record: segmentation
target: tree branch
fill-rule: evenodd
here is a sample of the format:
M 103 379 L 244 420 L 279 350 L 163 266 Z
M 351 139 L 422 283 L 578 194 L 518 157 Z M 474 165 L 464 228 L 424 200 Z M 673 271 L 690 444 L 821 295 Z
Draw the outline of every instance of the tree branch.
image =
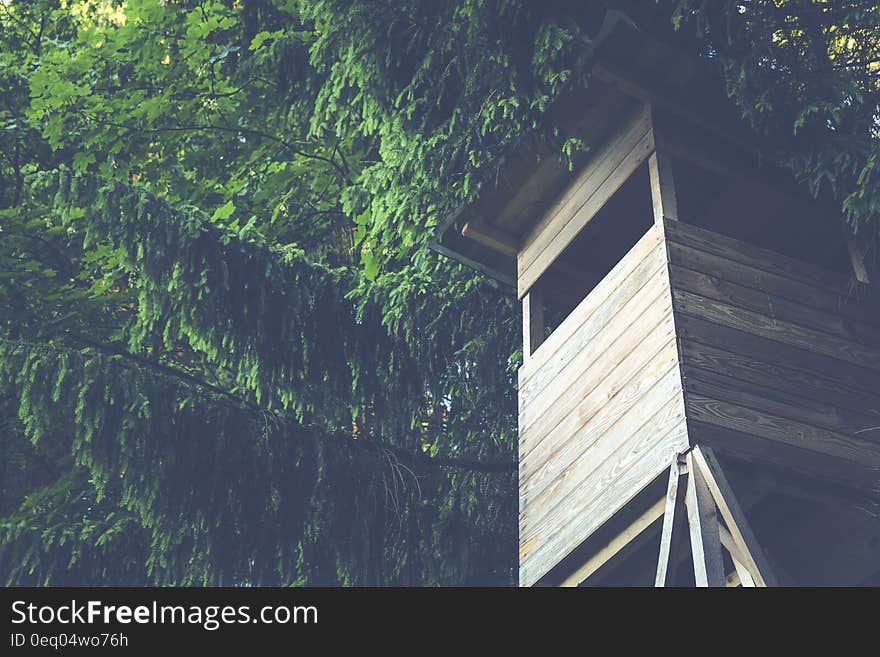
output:
M 518 465 L 515 461 L 485 461 L 460 457 L 439 456 L 433 457 L 421 452 L 416 452 L 373 438 L 362 440 L 354 439 L 350 433 L 337 432 L 328 436 L 345 443 L 347 447 L 354 447 L 374 452 L 379 451 L 386 451 L 411 464 L 432 467 L 449 467 L 457 469 L 490 474 L 501 473 L 509 473 L 517 471 Z M 277 417 L 277 413 L 269 411 L 242 397 L 187 372 L 113 346 L 101 344 L 86 337 L 68 331 L 67 335 L 84 346 L 105 353 L 119 356 L 137 365 L 151 369 L 162 374 L 206 389 L 246 407 L 250 412 L 269 413 Z M 328 435 L 326 430 L 316 427 L 307 427 L 319 434 Z M 54 346 L 46 346 L 60 352 L 64 350 Z M 12 342 L 1 338 L 2 342 Z M 32 347 L 26 343 L 16 343 Z

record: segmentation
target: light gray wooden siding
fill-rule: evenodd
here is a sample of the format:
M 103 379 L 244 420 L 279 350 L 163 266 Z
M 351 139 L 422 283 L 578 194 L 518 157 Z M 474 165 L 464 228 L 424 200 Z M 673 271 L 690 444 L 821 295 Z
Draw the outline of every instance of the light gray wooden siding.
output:
M 848 278 L 681 222 L 666 222 L 676 328 L 680 346 L 690 441 L 710 444 L 719 449 L 753 461 L 771 463 L 846 486 L 880 491 L 880 400 L 880 300 L 875 289 L 867 286 L 854 287 Z
M 582 172 L 547 210 L 540 221 L 526 236 L 517 256 L 518 295 L 521 299 L 613 195 L 649 157 L 654 150 L 654 138 L 649 107 L 642 105 L 634 117 L 627 117 L 614 135 L 598 149 Z
M 686 448 L 687 438 L 679 359 L 675 333 L 666 246 L 660 229 L 654 226 L 647 233 L 534 353 L 519 372 L 520 468 L 520 584 L 532 585 L 667 468 L 673 454 Z

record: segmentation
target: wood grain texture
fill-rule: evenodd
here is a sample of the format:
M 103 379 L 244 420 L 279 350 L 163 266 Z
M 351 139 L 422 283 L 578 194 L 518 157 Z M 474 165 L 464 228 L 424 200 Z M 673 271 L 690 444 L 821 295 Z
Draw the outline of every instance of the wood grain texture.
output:
M 665 263 L 662 233 L 653 226 L 622 259 L 578 305 L 552 333 L 528 363 L 524 363 L 519 372 L 519 391 L 524 390 L 532 377 L 539 372 L 546 376 L 548 372 L 545 363 L 556 358 L 561 347 L 570 347 L 571 338 L 579 333 L 583 324 L 589 321 L 601 310 L 607 319 L 652 277 Z M 564 361 L 552 366 L 557 368 L 564 365 Z M 593 323 L 599 327 L 601 318 Z
M 782 343 L 797 347 L 856 365 L 880 371 L 880 350 L 765 315 L 730 305 L 724 302 L 699 296 L 681 289 L 673 289 L 673 305 L 676 311 L 685 314 Z
M 676 265 L 672 265 L 670 269 L 671 281 L 674 288 L 712 299 L 767 316 L 774 320 L 788 323 L 815 330 L 840 339 L 878 349 L 880 345 L 880 327 L 856 320 L 847 319 L 839 313 L 814 307 L 813 299 L 809 297 L 809 290 L 804 294 L 805 302 L 794 302 L 771 292 L 761 285 L 761 275 L 754 272 L 752 288 L 725 279 L 727 272 L 721 268 L 711 275 Z
M 710 231 L 680 222 L 665 221 L 665 233 L 670 241 L 708 253 L 723 257 L 748 266 L 758 271 L 781 276 L 847 297 L 851 296 L 853 289 L 853 280 L 843 275 Z M 871 286 L 862 285 L 857 288 L 865 297 L 875 300 L 880 299 L 880 293 Z
M 725 542 L 744 587 L 755 586 L 777 586 L 777 582 L 768 561 L 747 520 L 717 458 L 711 448 L 697 446 L 691 451 L 692 461 L 703 476 L 720 513 L 728 527 L 721 532 L 729 538 Z
M 600 409 L 589 423 L 569 435 L 568 439 L 531 476 L 520 481 L 520 527 L 522 534 L 527 536 L 533 526 L 539 523 L 574 491 L 582 494 L 584 486 L 589 487 L 590 476 L 601 463 L 615 455 L 616 450 L 632 435 L 644 430 L 648 420 L 654 418 L 658 425 L 674 415 L 673 409 L 680 408 L 681 384 L 677 363 L 673 361 L 672 365 L 659 375 L 650 370 L 642 380 L 634 382 L 629 395 L 622 395 Z M 668 407 L 670 411 L 665 415 L 662 410 Z M 521 473 L 525 468 L 525 464 L 521 464 Z
M 797 361 L 782 364 L 771 362 L 768 357 L 761 358 L 755 353 L 736 353 L 725 348 L 700 343 L 690 339 L 682 339 L 680 343 L 681 357 L 686 376 L 695 370 L 716 372 L 736 380 L 728 383 L 732 386 L 744 386 L 755 385 L 772 389 L 778 394 L 791 394 L 800 399 L 801 405 L 830 406 L 844 413 L 854 411 L 871 419 L 874 425 L 880 424 L 880 391 L 846 386 L 828 375 L 820 369 L 795 369 L 805 364 Z M 748 352 L 747 345 L 727 345 Z
M 839 459 L 856 462 L 872 467 L 880 467 L 880 452 L 875 441 L 829 430 L 775 415 L 769 412 L 734 403 L 690 393 L 687 393 L 687 412 L 690 419 L 775 441 L 805 450 L 816 452 Z M 761 405 L 759 398 L 749 398 L 753 406 Z
M 720 453 L 763 466 L 769 465 L 803 475 L 809 478 L 819 478 L 843 488 L 862 492 L 875 499 L 880 492 L 880 467 L 842 459 L 830 458 L 826 453 L 805 449 L 795 444 L 779 442 L 773 438 L 766 438 L 750 432 L 740 431 L 690 418 L 687 423 L 689 435 L 694 443 L 711 446 Z
M 736 329 L 678 312 L 676 316 L 676 332 L 682 340 L 690 340 L 740 354 L 770 365 L 800 370 L 837 383 L 845 387 L 870 391 L 880 391 L 880 374 L 875 370 L 863 367 L 803 348 L 780 342 L 750 333 L 747 329 Z
M 687 393 L 743 405 L 818 427 L 844 434 L 859 434 L 879 425 L 878 417 L 853 410 L 840 408 L 824 400 L 812 400 L 787 391 L 777 386 L 763 386 L 739 380 L 718 372 L 686 367 L 684 385 Z
M 666 221 L 676 329 L 680 342 L 683 380 L 692 442 L 712 441 L 729 454 L 776 465 L 849 487 L 876 490 L 880 463 L 880 403 L 880 311 L 874 287 L 860 285 L 858 298 L 848 297 L 851 282 L 842 276 L 691 226 Z
M 846 294 L 831 291 L 737 262 L 729 258 L 670 241 L 667 245 L 670 261 L 674 265 L 705 273 L 717 278 L 757 290 L 776 299 L 782 299 L 821 311 L 832 317 L 839 318 L 841 334 L 845 335 L 848 330 L 847 320 L 852 320 L 866 324 L 875 331 L 880 327 L 880 304 L 857 296 L 848 288 Z
M 553 539 L 539 554 L 564 546 L 569 551 L 584 539 L 572 539 L 565 527 L 588 512 L 591 505 L 623 504 L 646 485 L 644 468 L 653 468 L 652 449 L 664 449 L 675 426 L 682 427 L 675 440 L 682 441 L 684 422 L 681 380 L 673 317 L 666 252 L 660 228 L 653 225 L 629 252 L 532 355 L 520 370 L 520 527 L 522 562 L 528 577 L 531 550 L 546 537 Z M 620 479 L 616 489 L 624 493 L 616 500 L 603 500 L 603 489 Z M 547 572 L 540 565 L 535 581 Z M 640 486 L 633 491 L 627 484 Z
M 782 468 L 864 493 L 880 494 L 880 416 L 880 307 L 873 288 L 861 286 L 855 299 L 844 277 L 701 229 L 666 221 L 650 230 L 520 369 L 520 583 L 533 585 L 670 466 L 675 454 L 702 443 L 741 459 Z M 709 523 L 711 554 L 702 559 L 707 580 L 718 580 L 715 542 Z
M 688 441 L 686 424 L 682 422 L 660 438 L 655 431 L 632 437 L 628 443 L 621 448 L 621 458 L 606 462 L 596 473 L 595 484 L 591 494 L 586 492 L 578 505 L 567 514 L 567 519 L 556 523 L 555 531 L 536 534 L 528 539 L 521 538 L 520 551 L 520 585 L 531 586 L 605 522 L 624 505 L 667 469 L 673 455 L 687 448 Z
M 689 474 L 686 495 L 686 502 L 696 587 L 724 587 L 725 577 L 720 538 L 720 527 L 716 506 L 703 473 L 694 464 L 693 452 L 688 452 L 687 459 Z
M 574 403 L 566 403 L 572 409 L 556 421 L 554 409 L 548 409 L 547 416 L 555 419 L 543 425 L 544 432 L 536 435 L 535 447 L 521 452 L 520 463 L 521 486 L 539 484 L 530 481 L 533 477 L 544 478 L 566 467 L 568 458 L 587 447 L 583 440 L 571 440 L 587 430 L 594 432 L 618 417 L 635 404 L 640 403 L 641 396 L 663 377 L 679 360 L 673 332 L 673 325 L 671 315 L 665 322 L 664 330 L 652 333 L 617 366 L 608 377 L 598 377 L 585 382 L 584 397 L 574 397 Z
M 619 363 L 651 333 L 655 331 L 664 334 L 658 337 L 671 337 L 674 331 L 670 302 L 662 290 L 645 289 L 645 295 L 634 297 L 630 312 L 620 316 L 621 320 L 607 323 L 542 389 L 522 399 L 519 417 L 521 455 L 525 456 L 548 432 L 556 424 L 601 382 L 601 376 L 611 376 Z M 638 370 L 630 370 L 627 374 L 632 375 Z
M 684 491 L 680 490 L 683 480 L 677 456 L 673 456 L 669 471 L 666 496 L 663 500 L 663 522 L 662 526 L 657 570 L 655 576 L 655 587 L 665 587 L 673 578 L 669 577 L 670 556 L 672 552 L 673 536 L 675 529 L 675 518 L 677 509 L 680 505 L 680 498 L 684 496 Z
M 651 450 L 665 434 L 684 420 L 684 405 L 680 394 L 676 393 L 664 400 L 669 391 L 658 387 L 646 402 L 651 408 L 650 412 L 640 407 L 627 414 L 605 433 L 602 439 L 595 442 L 594 448 L 586 451 L 560 476 L 555 478 L 537 497 L 521 499 L 520 526 L 520 539 L 527 543 L 534 535 L 547 536 L 565 530 L 587 503 L 601 494 L 608 472 L 619 474 L 633 462 L 635 456 Z

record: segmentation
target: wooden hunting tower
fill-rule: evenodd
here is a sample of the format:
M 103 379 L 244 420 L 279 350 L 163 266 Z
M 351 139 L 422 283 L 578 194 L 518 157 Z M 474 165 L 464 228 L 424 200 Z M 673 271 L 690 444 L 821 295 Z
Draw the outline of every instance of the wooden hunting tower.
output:
M 571 172 L 536 136 L 523 136 L 476 202 L 448 220 L 436 248 L 514 287 L 523 307 L 524 361 L 519 374 L 520 585 L 880 585 L 880 291 L 834 205 L 813 198 L 774 163 L 772 148 L 749 135 L 722 94 L 715 101 L 702 65 L 622 21 L 606 21 L 594 55 L 589 85 L 560 99 L 551 110 L 555 121 L 592 146 Z

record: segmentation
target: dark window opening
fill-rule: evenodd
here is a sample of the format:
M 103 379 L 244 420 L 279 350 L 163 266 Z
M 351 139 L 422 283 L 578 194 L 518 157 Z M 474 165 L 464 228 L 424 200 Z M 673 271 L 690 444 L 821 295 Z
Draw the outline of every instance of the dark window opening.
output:
M 653 223 L 653 215 L 648 168 L 645 163 L 615 193 L 535 284 L 545 306 L 545 325 L 548 332 L 556 328 L 614 267 L 645 234 Z
M 804 190 L 785 180 L 784 175 L 768 169 L 764 180 L 760 169 L 747 176 L 725 176 L 678 159 L 673 159 L 673 171 L 679 220 L 835 272 L 851 275 L 852 269 L 839 217 Z

